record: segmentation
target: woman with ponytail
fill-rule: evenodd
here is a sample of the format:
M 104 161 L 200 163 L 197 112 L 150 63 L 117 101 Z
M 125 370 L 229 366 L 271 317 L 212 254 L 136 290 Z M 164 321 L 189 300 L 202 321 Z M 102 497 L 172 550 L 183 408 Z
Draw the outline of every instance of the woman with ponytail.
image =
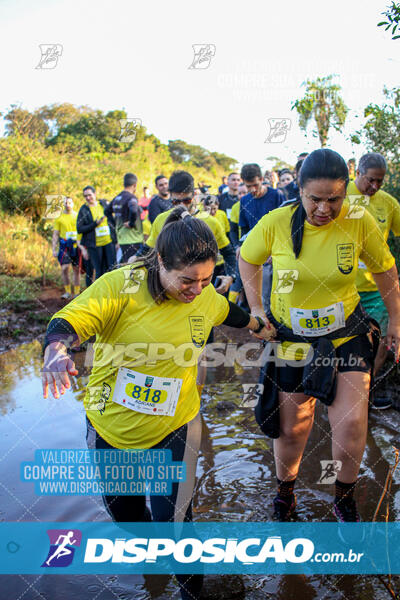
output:
M 313 151 L 305 160 L 299 174 L 300 199 L 277 209 L 262 218 L 250 233 L 241 249 L 240 272 L 252 314 L 260 316 L 276 328 L 276 354 L 262 369 L 261 380 L 264 384 L 264 391 L 255 410 L 256 419 L 264 433 L 274 439 L 274 454 L 279 492 L 274 500 L 274 518 L 283 521 L 289 520 L 296 505 L 294 487 L 303 453 L 312 428 L 316 398 L 327 405 L 332 438 L 332 459 L 341 467 L 338 473 L 333 511 L 339 521 L 360 521 L 353 494 L 366 442 L 369 389 L 373 363 L 379 339 L 377 324 L 371 322 L 361 308 L 356 286 L 357 265 L 359 257 L 372 272 L 390 316 L 386 345 L 394 347 L 395 357 L 399 357 L 400 329 L 400 300 L 398 278 L 395 262 L 377 225 L 367 210 L 355 213 L 344 200 L 349 179 L 346 163 L 338 153 L 328 149 Z M 267 320 L 263 312 L 261 296 L 261 266 L 270 255 L 273 263 L 273 281 L 270 312 Z
M 168 449 L 172 451 L 172 461 L 184 461 L 186 468 L 186 480 L 173 483 L 171 495 L 150 495 L 151 513 L 146 506 L 146 496 L 103 495 L 105 506 L 114 521 L 191 521 L 191 508 L 201 430 L 200 401 L 196 386 L 197 362 L 212 328 L 223 323 L 233 327 L 248 328 L 263 339 L 270 339 L 273 329 L 267 329 L 261 318 L 251 316 L 242 309 L 230 303 L 210 285 L 218 253 L 218 246 L 212 231 L 203 220 L 191 216 L 184 205 L 170 212 L 153 248 L 140 262 L 124 266 L 104 275 L 53 317 L 46 332 L 43 375 L 43 390 L 46 398 L 49 385 L 55 399 L 70 387 L 69 374 L 78 374 L 67 350 L 95 335 L 93 366 L 84 403 L 87 416 L 88 446 L 98 449 Z M 202 583 L 201 575 L 177 575 L 183 597 L 192 600 L 198 598 Z

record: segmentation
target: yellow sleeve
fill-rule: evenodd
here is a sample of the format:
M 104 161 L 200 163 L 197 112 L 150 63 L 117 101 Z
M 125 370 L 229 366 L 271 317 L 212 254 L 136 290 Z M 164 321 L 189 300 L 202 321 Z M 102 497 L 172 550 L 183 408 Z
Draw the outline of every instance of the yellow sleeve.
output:
M 210 283 L 210 291 L 213 293 L 212 304 L 214 310 L 213 319 L 213 326 L 217 326 L 221 324 L 226 318 L 229 312 L 229 304 L 227 300 L 223 295 L 216 292 L 214 286 Z
M 241 257 L 248 263 L 256 265 L 262 265 L 270 257 L 272 250 L 272 230 L 270 222 L 269 215 L 265 215 L 250 232 L 246 238 L 241 248 Z
M 112 328 L 114 324 L 119 317 L 126 304 L 131 298 L 131 294 L 120 293 L 124 286 L 125 279 L 124 270 L 129 274 L 129 269 L 119 269 L 102 276 L 92 284 L 83 292 L 54 315 L 51 319 L 60 318 L 64 319 L 70 323 L 78 335 L 81 343 L 94 335 L 103 331 L 105 327 Z
M 230 230 L 230 226 L 228 218 L 226 213 L 224 212 L 226 211 L 220 211 L 222 212 L 223 224 L 225 231 L 225 233 L 228 233 Z
M 60 232 L 62 227 L 60 221 L 58 217 L 54 222 L 53 227 L 54 230 Z
M 155 246 L 156 240 L 159 234 L 162 227 L 159 226 L 160 222 L 159 217 L 161 215 L 157 216 L 155 220 L 151 226 L 151 230 L 149 236 L 146 241 L 146 245 L 152 248 L 156 247 Z
M 219 249 L 226 247 L 230 242 L 226 235 L 222 226 L 219 221 L 215 217 L 211 217 L 210 222 L 206 221 L 205 222 L 210 225 L 216 239 L 217 243 Z M 211 225 L 212 222 L 212 227 Z
M 390 204 L 391 216 L 391 221 L 390 228 L 394 235 L 399 236 L 400 234 L 400 205 L 397 199 L 390 195 L 388 195 Z
M 395 263 L 395 259 L 394 259 L 380 229 L 379 228 L 373 216 L 366 210 L 362 218 L 363 222 L 363 241 L 362 250 L 360 254 L 360 258 L 365 264 L 370 272 L 375 273 L 379 273 L 387 271 L 391 269 Z
M 231 212 L 230 219 L 230 220 L 233 224 L 234 223 L 238 224 L 239 222 L 240 200 L 233 205 Z

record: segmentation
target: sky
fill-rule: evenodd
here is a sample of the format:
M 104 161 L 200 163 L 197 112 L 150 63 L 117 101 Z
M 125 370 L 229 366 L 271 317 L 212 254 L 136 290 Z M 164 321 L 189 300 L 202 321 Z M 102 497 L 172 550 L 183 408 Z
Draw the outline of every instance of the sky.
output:
M 3 58 L 1 65 L 0 112 L 5 113 L 12 103 L 31 110 L 46 104 L 66 102 L 98 108 L 104 111 L 125 108 L 129 118 L 139 118 L 148 131 L 167 143 L 171 139 L 181 139 L 233 157 L 240 163 L 257 162 L 268 168 L 268 156 L 277 156 L 294 166 L 298 153 L 319 148 L 319 141 L 308 132 L 307 136 L 299 129 L 297 113 L 291 109 L 292 102 L 304 94 L 303 82 L 308 78 L 337 74 L 335 81 L 342 86 L 342 96 L 350 111 L 343 131 L 330 134 L 328 147 L 338 151 L 347 159 L 353 156 L 358 159 L 365 151 L 365 147 L 350 144 L 350 135 L 363 124 L 363 109 L 371 102 L 382 104 L 384 84 L 389 88 L 400 85 L 400 40 L 393 41 L 389 33 L 376 26 L 390 0 L 337 0 L 329 3 L 313 0 L 272 2 L 268 0 L 186 2 L 179 0 L 135 2 L 131 0 L 96 1 L 90 0 L 0 0 L 0 17 L 3 25 L 0 46 Z M 37 69 L 41 57 L 40 44 L 60 44 L 62 52 L 54 69 Z M 216 51 L 206 68 L 189 68 L 194 60 L 194 44 L 212 44 Z M 270 125 L 277 120 L 285 119 L 287 134 L 268 142 Z M 5 133 L 2 121 L 0 133 Z

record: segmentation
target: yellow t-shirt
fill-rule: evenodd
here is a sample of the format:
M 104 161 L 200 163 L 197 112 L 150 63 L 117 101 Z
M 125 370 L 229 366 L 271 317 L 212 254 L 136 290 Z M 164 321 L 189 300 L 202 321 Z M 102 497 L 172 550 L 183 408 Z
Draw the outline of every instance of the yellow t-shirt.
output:
M 215 215 L 215 218 L 219 221 L 226 235 L 230 230 L 230 226 L 228 218 L 226 212 L 218 209 Z
M 240 203 L 240 201 L 237 201 L 232 207 L 230 215 L 230 221 L 237 224 L 239 223 Z
M 153 446 L 197 415 L 200 404 L 196 383 L 198 357 L 203 350 L 212 327 L 223 323 L 229 311 L 228 301 L 209 284 L 190 304 L 171 299 L 167 300 L 160 305 L 156 304 L 148 290 L 146 268 L 127 265 L 102 276 L 81 294 L 52 317 L 66 319 L 74 328 L 81 342 L 96 334 L 93 365 L 84 402 L 88 417 L 100 435 L 113 447 L 144 449 Z M 174 416 L 159 416 L 138 412 L 112 401 L 118 370 L 122 367 L 150 376 L 182 379 L 182 384 Z
M 55 230 L 59 232 L 60 239 L 70 239 L 77 240 L 77 212 L 72 212 L 70 213 L 62 213 L 54 222 L 53 226 Z M 79 240 L 81 237 L 79 235 Z
M 372 272 L 383 272 L 388 270 L 394 265 L 394 260 L 381 232 L 370 214 L 366 210 L 362 218 L 348 218 L 350 213 L 348 204 L 344 203 L 340 214 L 334 221 L 322 226 L 314 226 L 305 221 L 301 253 L 296 260 L 293 250 L 291 238 L 291 218 L 294 208 L 291 204 L 277 209 L 264 216 L 250 232 L 241 249 L 241 254 L 244 260 L 252 264 L 261 265 L 271 256 L 273 267 L 273 277 L 271 299 L 271 311 L 276 320 L 292 328 L 290 309 L 319 309 L 342 302 L 345 320 L 353 312 L 360 299 L 355 285 L 359 257 L 364 261 Z M 334 346 L 339 346 L 350 338 L 341 338 L 333 341 Z
M 147 218 L 142 221 L 143 235 L 145 236 L 149 236 L 151 231 L 151 227 L 152 227 L 151 223 L 148 218 Z
M 107 216 L 101 224 L 96 226 L 95 230 L 96 238 L 96 246 L 101 247 L 112 242 L 110 234 L 110 230 L 108 225 L 108 221 Z M 99 202 L 94 206 L 89 206 L 93 219 L 96 220 L 104 216 L 104 212 L 103 208 Z
M 349 204 L 353 213 L 361 214 L 365 208 L 374 218 L 383 235 L 384 239 L 387 240 L 391 229 L 396 236 L 400 235 L 400 204 L 393 196 L 382 190 L 370 197 L 361 194 L 353 181 L 348 184 L 346 200 Z M 362 292 L 377 291 L 378 289 L 372 275 L 368 270 L 364 261 L 359 261 L 356 282 L 357 289 Z
M 195 217 L 204 220 L 213 232 L 219 249 L 223 248 L 230 243 L 220 223 L 216 218 L 211 216 L 207 211 L 201 211 L 195 215 Z M 169 210 L 159 214 L 154 221 L 151 228 L 151 232 L 149 238 L 145 241 L 147 246 L 154 248 L 156 240 L 165 222 L 173 209 L 169 209 Z

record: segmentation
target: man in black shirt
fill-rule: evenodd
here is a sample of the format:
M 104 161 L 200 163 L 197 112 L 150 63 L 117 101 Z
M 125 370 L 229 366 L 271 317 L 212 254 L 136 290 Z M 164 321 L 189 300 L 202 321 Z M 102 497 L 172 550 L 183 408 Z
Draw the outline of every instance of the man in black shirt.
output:
M 239 200 L 238 193 L 238 189 L 241 182 L 240 174 L 236 173 L 230 173 L 228 177 L 227 183 L 228 187 L 228 191 L 219 195 L 218 199 L 219 201 L 219 209 L 225 211 L 229 220 L 231 210 L 234 204 Z
M 150 202 L 148 208 L 148 218 L 152 224 L 156 218 L 159 214 L 168 210 L 172 207 L 172 203 L 170 199 L 170 195 L 168 189 L 168 179 L 163 175 L 158 175 L 155 180 L 155 185 L 159 193 L 153 197 Z

